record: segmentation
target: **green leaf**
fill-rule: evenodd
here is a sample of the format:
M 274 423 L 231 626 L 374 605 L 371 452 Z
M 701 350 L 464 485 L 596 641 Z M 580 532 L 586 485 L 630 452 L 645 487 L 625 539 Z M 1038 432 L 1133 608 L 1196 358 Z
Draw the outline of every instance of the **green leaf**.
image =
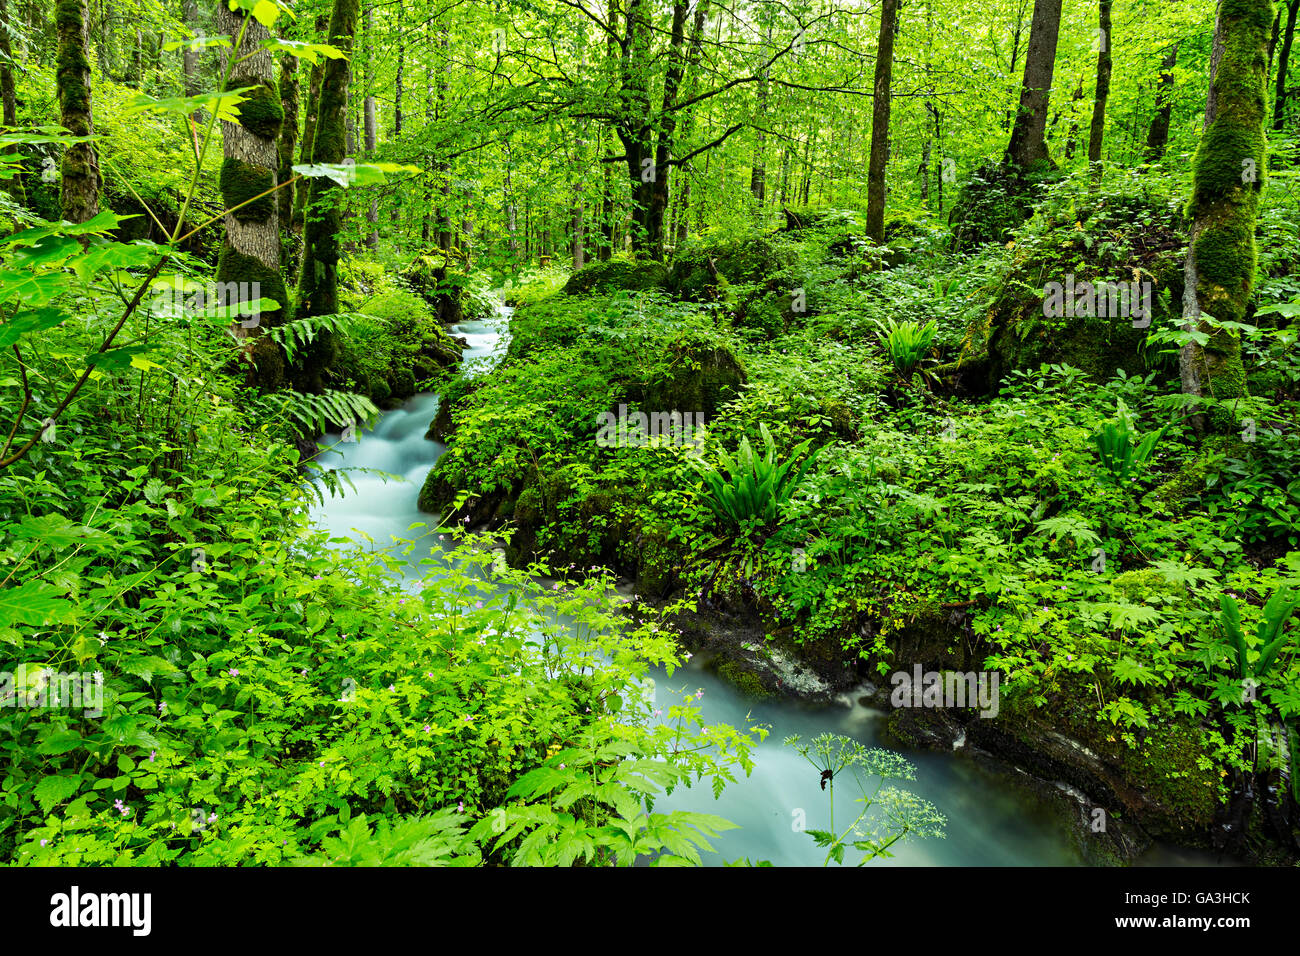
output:
M 34 787 L 34 796 L 44 813 L 49 813 L 52 808 L 70 797 L 79 789 L 81 781 L 79 776 L 46 776 Z
M 0 590 L 0 628 L 18 624 L 44 626 L 75 621 L 77 614 L 76 606 L 64 598 L 61 589 L 40 581 L 28 581 L 16 587 L 10 587 Z

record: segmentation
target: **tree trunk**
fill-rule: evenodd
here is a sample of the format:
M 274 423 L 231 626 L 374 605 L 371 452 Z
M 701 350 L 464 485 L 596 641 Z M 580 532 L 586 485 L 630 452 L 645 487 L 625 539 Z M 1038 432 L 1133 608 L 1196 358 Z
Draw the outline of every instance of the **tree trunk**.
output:
M 199 92 L 198 83 L 198 68 L 200 56 L 200 51 L 185 46 L 182 53 L 182 63 L 183 89 L 186 96 L 193 96 Z M 196 34 L 199 28 L 199 18 L 197 0 L 183 0 L 182 9 L 182 18 L 186 27 Z
M 1063 0 L 1035 0 L 1035 4 L 1019 105 L 1006 155 L 1006 161 L 1022 170 L 1038 164 L 1050 161 L 1045 142 L 1046 127 Z
M 1210 336 L 1204 347 L 1190 341 L 1180 352 L 1180 372 L 1184 393 L 1229 404 L 1248 395 L 1240 342 L 1236 331 L 1214 328 L 1205 321 L 1205 312 L 1220 322 L 1244 322 L 1254 287 L 1256 263 L 1255 229 L 1265 161 L 1265 76 L 1271 0 L 1224 0 L 1216 23 L 1204 131 L 1193 166 L 1193 196 L 1188 210 L 1192 217 L 1183 308 L 1185 326 Z M 1235 409 L 1221 404 L 1192 418 L 1195 428 L 1226 432 L 1235 426 Z
M 368 5 L 365 12 L 366 49 L 364 86 L 365 94 L 363 105 L 364 119 L 364 145 L 367 157 L 372 157 L 377 147 L 377 103 L 374 95 L 373 34 L 373 24 L 372 7 Z M 378 249 L 378 197 L 373 194 L 370 200 L 366 218 L 370 227 L 366 241 L 366 246 L 372 250 Z
M 1300 13 L 1300 0 L 1291 0 L 1287 13 L 1287 21 L 1278 58 L 1275 82 L 1275 96 L 1273 114 L 1273 130 L 1282 131 L 1284 127 L 1288 94 L 1286 83 L 1289 65 L 1289 59 L 1292 51 L 1297 14 Z
M 220 175 L 220 186 L 225 209 L 225 238 L 218 259 L 216 278 L 220 288 L 232 291 L 222 295 L 223 305 L 242 304 L 262 298 L 274 299 L 282 308 L 259 313 L 255 327 L 246 330 L 237 318 L 232 329 L 238 338 L 247 337 L 244 353 L 250 364 L 250 384 L 274 390 L 284 383 L 284 360 L 278 344 L 260 334 L 266 328 L 279 324 L 289 304 L 280 271 L 280 245 L 277 195 L 261 195 L 275 186 L 279 161 L 277 141 L 284 115 L 273 80 L 272 55 L 259 46 L 270 37 L 267 28 L 247 14 L 235 13 L 223 2 L 216 6 L 216 28 L 231 38 L 233 50 L 242 28 L 243 36 L 227 89 L 242 91 L 247 98 L 239 105 L 239 122 L 222 121 L 224 157 Z M 233 54 L 223 50 L 223 59 Z
M 57 83 L 62 125 L 75 136 L 94 136 L 90 79 L 91 73 L 87 47 L 87 0 L 58 0 L 55 12 L 58 42 Z M 101 179 L 97 156 L 93 143 L 83 142 L 69 146 L 64 154 L 62 165 L 61 214 L 63 219 L 75 223 L 85 222 L 98 214 Z
M 1099 0 L 1099 47 L 1096 76 L 1096 89 L 1093 114 L 1091 123 L 1088 155 L 1091 174 L 1095 182 L 1101 178 L 1101 163 L 1104 135 L 1106 106 L 1109 97 L 1112 69 L 1111 45 L 1112 41 L 1111 15 L 1113 0 Z
M 280 61 L 280 92 L 283 115 L 278 150 L 279 164 L 278 183 L 288 182 L 294 175 L 292 169 L 297 143 L 299 116 L 299 97 L 300 87 L 297 57 L 282 53 Z M 280 228 L 288 229 L 293 217 L 293 188 L 283 188 L 277 193 Z
M 299 317 L 335 314 L 338 310 L 337 274 L 341 217 L 340 187 L 329 177 L 311 178 L 310 205 L 304 230 L 306 248 L 299 292 Z M 334 0 L 329 25 L 329 43 L 346 56 L 326 61 L 319 94 L 320 103 L 312 147 L 312 163 L 339 164 L 345 158 L 352 49 L 358 15 L 358 0 Z M 323 374 L 334 358 L 335 344 L 329 330 L 321 330 L 304 355 L 295 376 L 299 391 L 320 392 L 323 387 Z
M 884 243 L 884 220 L 886 196 L 886 173 L 888 157 L 891 102 L 891 88 L 894 40 L 897 24 L 899 0 L 883 0 L 882 4 L 873 93 L 872 132 L 868 177 L 866 223 L 866 234 L 877 244 Z
M 320 93 L 327 59 L 321 58 L 311 68 L 308 81 L 308 91 L 303 123 L 303 132 L 299 155 L 299 164 L 306 165 L 312 163 L 316 129 L 319 115 Z M 303 179 L 297 184 L 292 227 L 295 232 L 302 233 L 304 229 L 304 212 L 310 196 L 311 179 Z M 315 24 L 315 37 L 325 37 L 330 22 L 323 16 L 317 16 Z
M 1157 88 L 1155 112 L 1147 135 L 1145 158 L 1148 163 L 1158 162 L 1163 156 L 1167 146 L 1172 114 L 1174 79 L 1173 71 L 1176 66 L 1180 42 L 1175 42 L 1170 52 L 1162 62 Z
M 2 113 L 0 121 L 5 128 L 13 128 L 17 125 L 16 110 L 16 94 L 12 66 L 13 56 L 9 33 L 11 23 L 7 10 L 7 0 L 0 0 L 0 57 L 4 58 L 0 65 L 0 104 L 2 104 Z

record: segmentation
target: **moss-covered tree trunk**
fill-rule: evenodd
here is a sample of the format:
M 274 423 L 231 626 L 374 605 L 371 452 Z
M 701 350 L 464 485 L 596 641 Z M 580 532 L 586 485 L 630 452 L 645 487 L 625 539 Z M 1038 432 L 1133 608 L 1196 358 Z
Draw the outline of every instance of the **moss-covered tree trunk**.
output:
M 1180 370 L 1184 393 L 1228 403 L 1246 396 L 1246 381 L 1237 332 L 1212 327 L 1205 320 L 1206 314 L 1221 322 L 1244 322 L 1253 292 L 1256 266 L 1255 231 L 1260 191 L 1264 182 L 1267 50 L 1272 13 L 1272 0 L 1221 0 L 1215 32 L 1204 131 L 1194 162 L 1193 195 L 1188 209 L 1192 224 L 1185 267 L 1186 283 L 1183 307 L 1184 326 L 1210 336 L 1204 347 L 1192 341 L 1180 351 Z M 1208 417 L 1199 413 L 1192 419 L 1199 431 L 1209 426 L 1221 431 L 1232 427 L 1235 416 L 1230 405 L 1217 405 Z
M 244 328 L 244 321 L 236 320 L 233 327 L 238 337 L 246 337 L 245 354 L 251 364 L 251 382 L 269 390 L 282 386 L 285 366 L 279 346 L 261 332 L 281 322 L 288 304 L 280 270 L 280 243 L 276 194 L 261 195 L 276 186 L 278 161 L 277 142 L 283 118 L 279 94 L 272 79 L 272 55 L 259 46 L 270 37 L 266 28 L 243 12 L 232 12 L 224 1 L 217 4 L 216 27 L 235 42 L 243 29 L 243 38 L 229 79 L 229 89 L 242 91 L 247 98 L 239 106 L 239 122 L 222 122 L 224 157 L 219 180 L 225 209 L 225 239 L 219 255 L 216 278 L 220 288 L 240 297 L 273 299 L 285 308 L 260 313 L 253 328 Z
M 1049 160 L 1045 137 L 1050 95 L 1053 80 L 1062 6 L 1062 0 L 1035 0 L 1019 105 L 1006 154 L 1007 162 L 1025 170 Z
M 883 0 L 874 79 L 871 146 L 868 172 L 866 234 L 877 244 L 884 243 L 884 219 L 886 195 L 886 172 L 888 156 L 894 38 L 896 31 L 899 5 L 898 0 Z
M 57 83 L 62 125 L 75 136 L 94 136 L 91 96 L 91 74 L 87 45 L 87 0 L 59 0 L 54 11 L 58 41 Z M 81 224 L 99 213 L 100 172 L 94 145 L 89 142 L 73 144 L 65 151 L 62 162 L 61 215 L 67 221 Z
M 1287 10 L 1287 16 L 1285 28 L 1282 33 L 1282 41 L 1278 58 L 1275 82 L 1275 95 L 1273 115 L 1273 129 L 1280 132 L 1284 129 L 1288 96 L 1287 77 L 1294 39 L 1297 16 L 1300 12 L 1300 0 L 1291 0 Z
M 300 282 L 298 318 L 334 314 L 338 311 L 337 273 L 340 247 L 341 205 L 340 186 L 328 177 L 312 178 L 304 228 L 305 254 Z M 351 57 L 359 10 L 358 0 L 334 0 L 329 26 L 329 43 L 345 54 L 344 58 L 327 60 L 322 78 L 311 160 L 315 164 L 340 164 L 346 156 L 348 99 L 351 80 Z M 333 360 L 336 348 L 332 335 L 325 331 L 317 336 L 295 365 L 294 382 L 299 391 L 322 392 L 324 373 Z
M 11 23 L 7 8 L 7 0 L 0 0 L 0 103 L 2 110 L 0 121 L 6 127 L 16 127 L 16 94 L 12 66 L 13 57 L 9 34 Z

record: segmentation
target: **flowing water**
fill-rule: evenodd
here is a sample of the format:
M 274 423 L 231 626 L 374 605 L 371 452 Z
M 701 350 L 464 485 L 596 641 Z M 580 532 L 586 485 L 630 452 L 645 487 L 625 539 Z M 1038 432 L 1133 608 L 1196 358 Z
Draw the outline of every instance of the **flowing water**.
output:
M 704 857 L 712 866 L 746 857 L 779 865 L 821 865 L 825 855 L 799 827 L 822 830 L 829 827 L 828 793 L 821 790 L 819 773 L 782 740 L 791 735 L 843 734 L 869 746 L 880 746 L 883 715 L 848 695 L 828 707 L 812 708 L 789 702 L 751 703 L 695 660 L 669 678 L 662 672 L 654 674 L 656 699 L 661 707 L 703 690 L 697 704 L 706 722 L 744 729 L 761 722 L 772 727 L 768 738 L 752 750 L 756 768 L 748 778 L 740 774 L 717 801 L 706 784 L 659 799 L 655 810 L 686 809 L 719 815 L 740 826 L 712 841 L 717 852 Z M 917 780 L 902 784 L 932 803 L 947 817 L 946 837 L 909 842 L 895 848 L 895 856 L 870 865 L 1068 865 L 1082 862 L 1061 821 L 1027 789 L 956 754 L 923 752 L 906 754 L 916 768 Z M 423 437 L 438 408 L 438 396 L 426 393 L 383 415 L 373 430 L 362 433 L 357 444 L 339 444 L 337 435 L 325 438 L 336 449 L 322 454 L 321 463 L 329 467 L 371 468 L 403 477 L 401 484 L 352 472 L 356 491 L 327 501 L 313 513 L 317 524 L 337 535 L 385 547 L 395 538 L 419 538 L 422 532 L 409 530 L 413 524 L 435 522 L 416 508 L 416 498 L 425 477 L 445 447 Z M 504 352 L 510 310 L 502 307 L 491 321 L 462 323 L 451 330 L 469 342 L 464 355 L 467 371 L 482 375 Z M 1140 863 L 1212 865 L 1216 861 L 1205 855 L 1161 847 L 1149 852 Z M 835 788 L 835 822 L 841 830 L 856 815 L 855 792 L 846 779 Z M 410 582 L 425 572 L 418 562 L 441 544 L 430 534 L 408 558 L 407 575 Z

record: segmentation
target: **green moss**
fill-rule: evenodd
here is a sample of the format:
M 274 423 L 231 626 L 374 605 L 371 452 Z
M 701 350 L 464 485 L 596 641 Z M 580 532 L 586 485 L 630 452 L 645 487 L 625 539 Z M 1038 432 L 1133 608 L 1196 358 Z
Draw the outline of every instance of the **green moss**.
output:
M 763 685 L 759 677 L 737 662 L 728 660 L 717 667 L 717 675 L 739 690 L 745 697 L 756 700 L 769 698 L 775 695 Z
M 219 253 L 216 281 L 220 283 L 258 283 L 261 297 L 271 299 L 284 305 L 288 304 L 288 294 L 278 270 L 270 268 L 255 257 L 243 255 L 226 242 Z M 261 327 L 270 327 L 287 320 L 288 314 L 285 307 L 277 310 L 262 312 L 260 319 Z
M 284 111 L 276 84 L 269 81 L 246 85 L 240 89 L 248 97 L 236 107 L 239 114 L 239 125 L 254 135 L 265 140 L 276 140 L 284 120 Z
M 613 290 L 645 291 L 667 287 L 668 270 L 659 262 L 637 262 L 618 259 L 589 264 L 571 275 L 561 290 L 564 294 L 574 295 Z
M 231 214 L 240 222 L 266 222 L 275 211 L 275 194 L 267 193 L 275 184 L 273 170 L 253 165 L 232 157 L 227 157 L 222 163 L 219 179 L 219 184 L 225 206 L 228 210 L 246 203 Z

